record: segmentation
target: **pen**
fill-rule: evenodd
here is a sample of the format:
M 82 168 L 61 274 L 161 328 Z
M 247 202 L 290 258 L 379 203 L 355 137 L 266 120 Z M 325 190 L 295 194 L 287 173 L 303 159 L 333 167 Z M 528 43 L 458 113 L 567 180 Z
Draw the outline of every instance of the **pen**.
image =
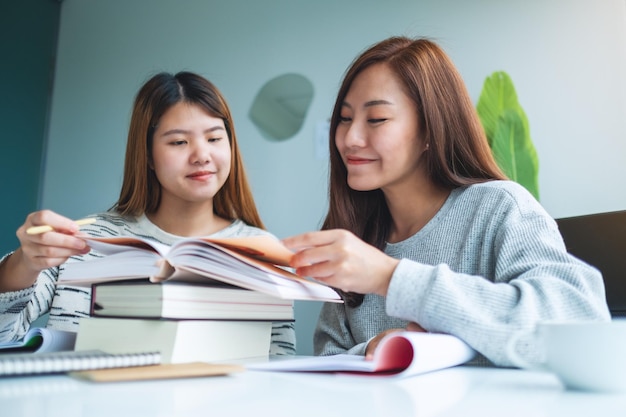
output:
M 30 235 L 39 234 L 47 232 L 54 230 L 52 226 L 46 225 L 38 226 L 31 227 L 26 230 L 26 233 Z M 86 218 L 80 219 L 75 221 L 76 224 L 80 226 L 91 224 L 95 222 L 97 218 Z

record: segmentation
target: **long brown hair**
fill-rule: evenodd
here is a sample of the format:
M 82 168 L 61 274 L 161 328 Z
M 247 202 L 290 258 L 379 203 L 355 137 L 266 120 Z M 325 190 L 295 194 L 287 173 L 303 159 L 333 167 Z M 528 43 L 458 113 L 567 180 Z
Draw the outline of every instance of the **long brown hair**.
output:
M 381 189 L 369 191 L 355 191 L 348 186 L 346 168 L 335 144 L 335 137 L 343 102 L 355 78 L 365 69 L 376 63 L 385 63 L 403 85 L 405 93 L 416 103 L 419 130 L 419 135 L 430 148 L 423 155 L 430 179 L 435 185 L 450 190 L 461 186 L 505 178 L 492 156 L 484 131 L 462 78 L 449 57 L 436 43 L 424 38 L 391 37 L 372 46 L 355 59 L 345 74 L 335 102 L 330 124 L 330 166 L 329 209 L 321 229 L 347 229 L 371 245 L 383 250 L 390 230 L 391 216 Z M 359 306 L 364 296 L 346 292 L 344 298 L 349 306 Z
M 213 198 L 213 210 L 216 215 L 230 220 L 239 219 L 253 226 L 264 228 L 250 190 L 239 149 L 232 117 L 228 104 L 218 89 L 209 80 L 190 72 L 181 72 L 174 74 L 162 72 L 149 79 L 141 88 L 135 98 L 128 135 L 123 182 L 119 198 L 112 208 L 121 214 L 137 216 L 146 213 L 153 213 L 158 209 L 161 196 L 161 186 L 153 170 L 149 169 L 149 161 L 151 157 L 153 136 L 155 128 L 166 111 L 176 104 L 182 102 L 199 106 L 212 116 L 223 120 L 230 141 L 231 153 L 231 170 L 225 183 Z

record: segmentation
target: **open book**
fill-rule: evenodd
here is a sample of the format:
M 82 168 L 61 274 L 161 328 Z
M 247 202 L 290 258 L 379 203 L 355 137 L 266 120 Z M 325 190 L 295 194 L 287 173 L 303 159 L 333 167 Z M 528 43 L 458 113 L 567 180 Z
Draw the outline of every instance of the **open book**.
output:
M 262 371 L 342 372 L 383 375 L 410 376 L 451 367 L 467 362 L 475 356 L 476 352 L 462 340 L 453 335 L 404 331 L 391 333 L 381 340 L 374 354 L 373 360 L 369 361 L 362 356 L 342 354 L 330 356 L 323 356 L 278 360 L 247 365 L 247 369 Z
M 76 338 L 76 333 L 48 328 L 32 327 L 20 341 L 3 343 L 0 344 L 0 354 L 15 352 L 29 352 L 33 353 L 67 351 L 73 350 Z
M 94 283 L 148 277 L 153 281 L 174 280 L 205 283 L 214 280 L 286 299 L 332 301 L 341 302 L 341 298 L 332 288 L 299 276 L 286 269 L 293 254 L 278 240 L 270 236 L 258 236 L 216 239 L 212 238 L 189 238 L 180 240 L 170 247 L 151 240 L 134 237 L 85 238 L 91 247 L 104 256 L 100 258 L 83 262 L 68 262 L 63 266 L 64 271 L 59 280 L 60 284 L 82 285 L 88 286 Z

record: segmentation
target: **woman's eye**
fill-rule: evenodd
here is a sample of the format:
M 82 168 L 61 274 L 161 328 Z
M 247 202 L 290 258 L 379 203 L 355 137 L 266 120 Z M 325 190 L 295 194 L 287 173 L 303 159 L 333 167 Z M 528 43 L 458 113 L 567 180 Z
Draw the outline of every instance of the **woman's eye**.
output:
M 177 146 L 183 145 L 187 142 L 185 140 L 181 139 L 179 140 L 175 140 L 171 141 L 171 144 Z
M 209 143 L 213 143 L 221 140 L 223 138 L 219 137 L 210 137 L 212 138 L 208 138 L 207 140 Z
M 375 124 L 384 122 L 388 119 L 384 118 L 370 118 L 369 120 L 368 118 L 369 123 Z
M 346 116 L 340 116 L 339 118 L 339 122 L 342 123 L 350 122 L 351 120 L 351 118 Z

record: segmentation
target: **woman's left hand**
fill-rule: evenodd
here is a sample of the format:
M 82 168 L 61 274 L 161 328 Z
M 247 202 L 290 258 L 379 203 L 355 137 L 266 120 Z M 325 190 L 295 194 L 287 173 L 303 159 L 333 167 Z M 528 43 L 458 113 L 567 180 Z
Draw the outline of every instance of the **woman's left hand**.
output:
M 380 333 L 372 339 L 371 339 L 366 348 L 365 357 L 366 360 L 372 360 L 376 349 L 383 338 L 387 335 L 394 332 L 406 331 L 421 332 L 426 332 L 426 330 L 416 323 L 410 322 L 405 329 L 400 328 L 396 328 L 388 329 Z
M 376 248 L 364 242 L 348 231 L 336 229 L 308 233 L 284 239 L 283 242 L 287 247 L 296 252 L 292 260 L 291 267 L 295 268 L 298 275 L 311 277 L 332 287 L 341 289 L 346 292 L 355 292 L 363 294 L 372 293 L 385 296 L 387 291 L 392 274 L 400 260 L 388 256 Z
M 369 361 L 373 359 L 374 353 L 380 342 L 384 337 L 391 333 L 404 331 L 406 329 L 398 328 L 391 328 L 393 329 L 388 329 L 380 333 L 370 340 L 370 341 L 367 345 L 365 353 L 365 360 Z

